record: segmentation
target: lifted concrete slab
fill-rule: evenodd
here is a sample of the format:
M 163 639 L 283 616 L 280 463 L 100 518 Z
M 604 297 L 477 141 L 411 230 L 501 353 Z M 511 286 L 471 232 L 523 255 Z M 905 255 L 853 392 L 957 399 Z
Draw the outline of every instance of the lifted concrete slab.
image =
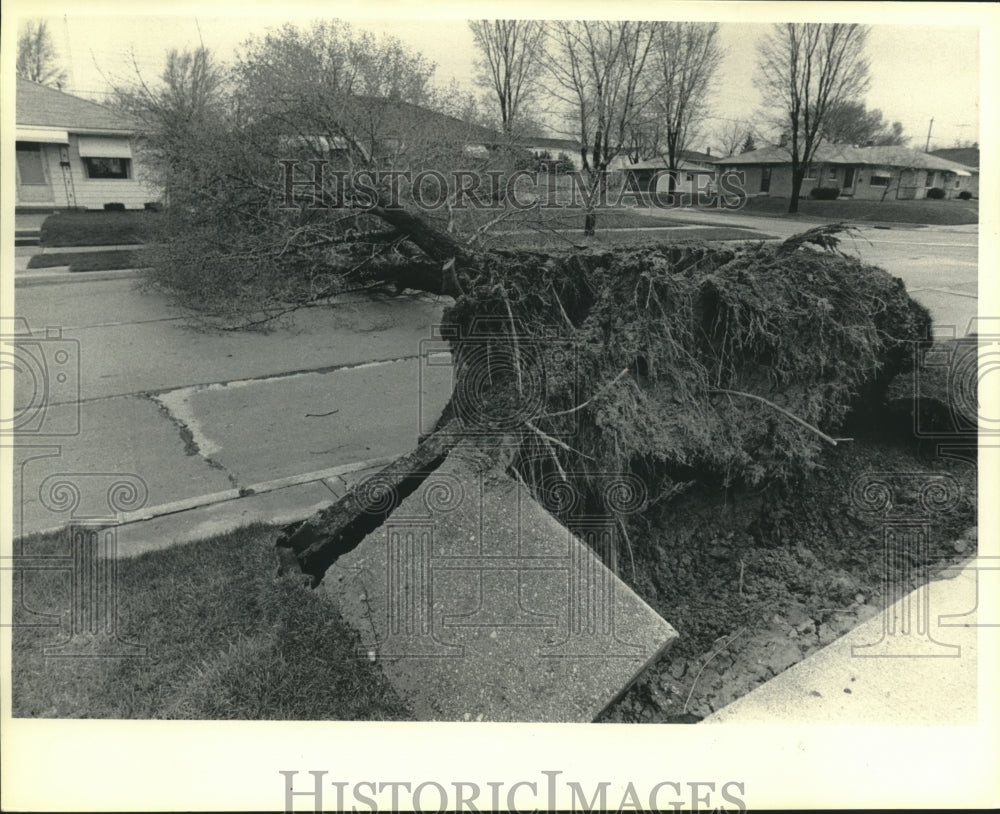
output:
M 235 382 L 177 390 L 156 397 L 175 417 L 186 425 L 200 451 L 234 474 L 241 486 L 299 475 L 304 468 L 314 471 L 360 460 L 395 457 L 411 450 L 421 432 L 434 426 L 451 392 L 451 368 L 430 367 L 423 379 L 434 378 L 421 394 L 419 358 L 368 364 L 321 373 L 309 372 L 276 378 Z
M 475 459 L 454 450 L 442 465 L 393 511 L 388 520 L 330 568 L 318 590 L 332 600 L 361 637 L 360 657 L 379 662 L 387 677 L 420 719 L 440 721 L 516 721 L 591 722 L 678 636 L 675 631 L 609 570 L 589 548 L 532 499 L 527 489 L 496 470 L 482 471 Z M 580 530 L 599 547 L 614 546 L 614 526 L 597 517 Z M 354 488 L 377 490 L 377 478 L 359 481 Z

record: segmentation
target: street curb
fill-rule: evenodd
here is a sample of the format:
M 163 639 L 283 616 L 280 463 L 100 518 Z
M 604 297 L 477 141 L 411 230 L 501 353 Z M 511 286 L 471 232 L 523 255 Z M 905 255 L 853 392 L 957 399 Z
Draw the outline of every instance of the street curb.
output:
M 141 276 L 145 269 L 123 269 L 89 272 L 61 272 L 47 273 L 43 270 L 28 270 L 19 275 L 15 276 L 15 288 L 71 283 L 106 281 L 122 279 L 133 279 Z
M 107 524 L 104 528 L 120 528 L 165 516 L 213 506 L 309 483 L 325 484 L 326 480 L 372 468 L 381 468 L 396 459 L 390 456 L 364 460 L 307 473 L 280 478 L 251 485 L 247 487 L 206 494 L 155 505 L 129 512 L 121 513 L 117 522 Z M 70 522 L 50 527 L 31 531 L 15 536 L 15 540 L 25 539 L 29 536 L 56 533 L 66 528 Z M 331 492 L 331 502 L 337 500 Z
M 138 243 L 126 244 L 91 245 L 69 246 L 50 246 L 38 247 L 41 249 L 36 254 L 85 253 L 97 253 L 105 251 L 135 251 L 143 249 L 150 244 Z

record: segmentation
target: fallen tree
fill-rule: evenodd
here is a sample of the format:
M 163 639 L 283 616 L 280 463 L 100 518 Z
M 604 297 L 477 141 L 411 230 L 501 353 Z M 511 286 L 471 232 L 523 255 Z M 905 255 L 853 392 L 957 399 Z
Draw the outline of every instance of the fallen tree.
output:
M 444 315 L 455 369 L 455 388 L 440 430 L 376 479 L 377 489 L 358 491 L 279 536 L 289 564 L 317 579 L 335 556 L 375 524 L 455 443 L 470 444 L 526 482 L 553 512 L 571 511 L 557 499 L 572 481 L 588 513 L 612 513 L 625 529 L 624 508 L 607 497 L 608 481 L 624 474 L 643 486 L 642 501 L 665 501 L 694 481 L 753 485 L 802 478 L 819 467 L 852 409 L 877 402 L 891 379 L 910 364 L 910 342 L 925 337 L 930 320 L 895 277 L 837 252 L 840 227 L 820 227 L 783 243 L 654 245 L 618 250 L 578 249 L 556 252 L 478 249 L 475 240 L 497 223 L 513 228 L 526 211 L 514 196 L 523 149 L 504 135 L 454 119 L 428 93 L 431 65 L 397 41 L 358 36 L 342 23 L 317 23 L 303 30 L 288 25 L 247 43 L 213 102 L 188 121 L 173 94 L 138 94 L 147 122 L 143 143 L 170 189 L 160 237 L 150 249 L 148 281 L 223 322 L 249 327 L 348 291 L 426 291 L 454 298 Z M 409 175 L 411 182 L 392 191 L 392 174 Z M 649 30 L 627 29 L 644 43 Z
M 665 501 L 695 481 L 751 485 L 802 478 L 822 465 L 823 448 L 844 441 L 835 436 L 854 407 L 879 401 L 892 378 L 912 365 L 912 342 L 928 335 L 929 313 L 909 297 L 900 279 L 838 251 L 839 226 L 820 227 L 779 244 L 750 243 L 734 248 L 698 243 L 619 250 L 546 253 L 527 251 L 471 252 L 416 217 L 391 223 L 399 234 L 417 228 L 412 244 L 421 248 L 420 274 L 410 279 L 402 263 L 391 276 L 397 284 L 434 290 L 456 297 L 443 318 L 450 326 L 456 385 L 440 429 L 409 455 L 390 466 L 374 481 L 381 488 L 352 493 L 308 520 L 282 529 L 277 545 L 285 550 L 285 564 L 318 580 L 339 552 L 360 540 L 359 529 L 373 529 L 390 507 L 456 443 L 474 444 L 533 487 L 544 504 L 547 490 L 571 479 L 583 493 L 587 511 L 615 512 L 601 496 L 608 475 L 627 473 L 645 483 L 646 501 Z

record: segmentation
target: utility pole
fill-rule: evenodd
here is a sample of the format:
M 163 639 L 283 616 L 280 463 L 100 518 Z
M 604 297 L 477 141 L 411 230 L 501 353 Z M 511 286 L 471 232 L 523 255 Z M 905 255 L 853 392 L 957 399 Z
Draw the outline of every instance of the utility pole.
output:
M 930 120 L 925 148 L 925 152 L 929 152 L 929 144 L 931 136 L 931 132 L 934 120 L 933 116 Z

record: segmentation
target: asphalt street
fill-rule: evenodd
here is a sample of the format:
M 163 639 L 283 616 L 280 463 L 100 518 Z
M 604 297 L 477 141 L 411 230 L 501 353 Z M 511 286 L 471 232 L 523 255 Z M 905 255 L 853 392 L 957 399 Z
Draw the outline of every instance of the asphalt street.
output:
M 425 353 L 433 325 L 440 320 L 444 303 L 426 297 L 344 301 L 331 308 L 306 308 L 269 333 L 204 331 L 159 294 L 139 291 L 135 279 L 86 280 L 17 287 L 16 313 L 21 323 L 4 322 L 4 334 L 29 328 L 32 341 L 18 343 L 20 372 L 15 379 L 15 420 L 21 428 L 15 452 L 15 534 L 58 527 L 74 516 L 110 511 L 105 507 L 69 506 L 53 498 L 52 487 L 60 478 L 86 483 L 93 475 L 130 474 L 146 488 L 145 506 L 174 511 L 257 494 L 264 513 L 271 511 L 264 496 L 278 488 L 295 487 L 300 513 L 328 502 L 345 483 L 337 474 L 374 465 L 411 450 L 420 432 L 432 426 L 450 393 L 451 367 L 427 364 Z M 977 235 L 974 227 L 863 229 L 854 243 L 861 257 L 902 277 L 915 297 L 931 309 L 938 331 L 964 335 L 977 306 Z M 695 213 L 692 218 L 750 226 L 780 238 L 801 230 L 804 225 L 776 219 Z

